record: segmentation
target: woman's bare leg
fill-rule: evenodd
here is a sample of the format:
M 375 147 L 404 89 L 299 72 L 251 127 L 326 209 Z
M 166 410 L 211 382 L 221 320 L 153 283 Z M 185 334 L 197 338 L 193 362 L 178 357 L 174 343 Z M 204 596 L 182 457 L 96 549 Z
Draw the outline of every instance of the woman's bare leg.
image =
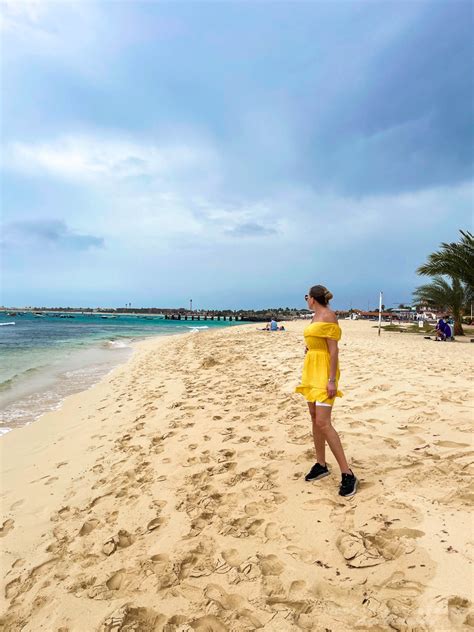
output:
M 314 406 L 315 410 L 315 416 L 313 420 L 313 436 L 318 436 L 322 437 L 322 440 L 327 442 L 341 470 L 341 473 L 351 473 L 338 433 L 333 427 L 331 423 L 331 416 L 332 408 L 328 407 L 318 407 Z
M 317 462 L 321 465 L 326 465 L 325 454 L 325 445 L 326 441 L 322 433 L 317 429 L 316 424 L 316 408 L 315 403 L 308 402 L 308 406 L 310 414 L 312 421 L 313 439 L 315 448 Z

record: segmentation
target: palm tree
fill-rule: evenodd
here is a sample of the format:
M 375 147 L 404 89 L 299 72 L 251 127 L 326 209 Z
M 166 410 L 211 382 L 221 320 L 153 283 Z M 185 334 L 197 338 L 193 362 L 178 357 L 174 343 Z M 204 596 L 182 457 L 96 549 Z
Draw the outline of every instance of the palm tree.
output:
M 461 238 L 459 242 L 446 243 L 442 243 L 440 251 L 430 254 L 426 263 L 419 267 L 417 271 L 418 274 L 428 276 L 447 275 L 453 278 L 457 278 L 467 285 L 470 293 L 474 293 L 474 235 L 468 231 L 460 230 Z
M 455 322 L 454 327 L 454 335 L 464 335 L 462 324 L 462 312 L 470 297 L 470 293 L 466 284 L 461 283 L 456 277 L 452 278 L 452 284 L 448 283 L 442 276 L 434 276 L 432 283 L 420 286 L 413 293 L 415 299 L 418 304 L 424 304 L 446 310 L 452 313 Z

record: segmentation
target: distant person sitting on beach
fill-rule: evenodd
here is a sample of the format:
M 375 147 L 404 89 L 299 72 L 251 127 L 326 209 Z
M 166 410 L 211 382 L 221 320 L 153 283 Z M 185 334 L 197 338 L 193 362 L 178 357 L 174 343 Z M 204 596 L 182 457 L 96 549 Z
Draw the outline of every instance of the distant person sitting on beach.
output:
M 445 340 L 454 340 L 453 334 L 454 326 L 454 319 L 448 315 L 447 314 L 444 318 L 445 324 L 444 330 Z
M 446 321 L 444 331 L 445 341 L 454 339 L 453 338 L 452 335 L 452 332 L 451 325 L 447 322 Z
M 282 325 L 283 326 L 278 326 L 277 321 L 273 319 L 261 330 L 265 331 L 285 331 L 285 327 Z
M 453 335 L 453 329 L 449 321 L 449 316 L 447 315 L 439 319 L 436 329 L 436 341 L 445 341 L 454 340 Z
M 445 329 L 447 325 L 443 317 L 441 317 L 438 322 L 436 328 L 436 340 L 439 340 L 444 341 L 446 338 L 445 333 Z
M 338 324 L 336 314 L 328 306 L 329 301 L 334 296 L 324 286 L 316 285 L 311 288 L 305 297 L 308 307 L 313 313 L 312 321 L 304 330 L 306 349 L 301 383 L 295 390 L 306 398 L 312 423 L 312 429 L 317 461 L 305 477 L 305 481 L 316 481 L 330 474 L 325 459 L 325 446 L 327 442 L 340 468 L 342 477 L 339 494 L 345 497 L 354 496 L 357 488 L 357 478 L 349 467 L 338 433 L 331 424 L 332 406 L 336 397 L 341 397 L 342 393 L 338 389 L 339 374 L 338 351 L 338 341 L 341 336 L 341 330 Z

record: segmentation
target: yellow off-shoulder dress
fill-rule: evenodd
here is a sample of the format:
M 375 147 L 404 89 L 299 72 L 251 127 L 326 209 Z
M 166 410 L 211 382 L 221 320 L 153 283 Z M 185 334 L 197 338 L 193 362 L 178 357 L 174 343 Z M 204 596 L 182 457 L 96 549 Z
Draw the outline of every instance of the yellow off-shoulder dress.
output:
M 305 342 L 308 350 L 305 356 L 301 384 L 295 388 L 295 392 L 301 393 L 308 402 L 319 402 L 331 405 L 334 403 L 335 398 L 328 398 L 327 390 L 328 380 L 330 376 L 330 357 L 326 339 L 331 339 L 339 341 L 341 337 L 341 330 L 338 324 L 322 322 L 313 322 L 305 328 L 304 333 Z M 338 364 L 336 378 L 336 389 L 337 389 L 340 376 L 339 366 Z M 343 393 L 338 390 L 335 397 L 342 397 Z

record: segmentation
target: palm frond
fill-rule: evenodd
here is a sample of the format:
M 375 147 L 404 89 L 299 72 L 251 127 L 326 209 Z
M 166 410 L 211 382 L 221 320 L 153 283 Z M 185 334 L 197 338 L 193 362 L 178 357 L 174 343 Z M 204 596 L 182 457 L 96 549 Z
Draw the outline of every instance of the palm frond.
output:
M 427 262 L 419 267 L 417 271 L 418 274 L 427 276 L 446 275 L 457 278 L 466 283 L 471 293 L 474 292 L 474 235 L 468 231 L 460 230 L 461 236 L 460 242 L 442 243 L 440 250 L 429 255 Z

